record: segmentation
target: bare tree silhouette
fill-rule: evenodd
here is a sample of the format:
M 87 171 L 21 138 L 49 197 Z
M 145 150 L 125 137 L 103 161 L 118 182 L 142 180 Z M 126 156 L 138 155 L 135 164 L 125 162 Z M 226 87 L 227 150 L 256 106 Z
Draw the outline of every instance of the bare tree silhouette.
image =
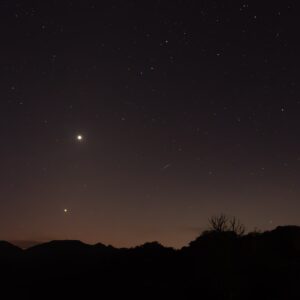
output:
M 246 229 L 245 225 L 240 222 L 240 220 L 235 217 L 231 217 L 233 218 L 229 219 L 229 230 L 235 232 L 235 233 L 240 236 L 245 234 Z
M 224 214 L 219 214 L 221 215 L 217 215 L 210 217 L 209 222 L 210 230 L 214 231 L 219 232 L 231 231 L 240 236 L 244 234 L 246 230 L 246 228 L 244 224 L 242 224 L 240 220 L 235 217 L 231 217 L 231 218 L 228 217 Z
M 226 215 L 222 214 L 214 216 L 212 216 L 209 220 L 210 230 L 219 232 L 223 232 L 228 230 L 228 218 Z

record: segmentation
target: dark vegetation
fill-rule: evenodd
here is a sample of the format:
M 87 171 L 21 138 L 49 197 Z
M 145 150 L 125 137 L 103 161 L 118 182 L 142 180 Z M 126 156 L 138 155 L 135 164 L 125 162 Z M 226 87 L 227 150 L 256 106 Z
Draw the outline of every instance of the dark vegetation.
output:
M 245 233 L 245 227 L 235 218 L 231 218 L 221 215 L 210 219 L 210 229 L 204 232 L 187 246 L 179 250 L 164 247 L 157 242 L 147 243 L 138 247 L 127 249 L 119 249 L 101 244 L 88 245 L 78 241 L 53 241 L 23 250 L 6 242 L 0 242 L 0 256 L 1 288 L 3 299 L 14 299 L 18 295 L 22 299 L 78 299 L 117 299 L 121 298 L 158 299 L 253 299 L 300 299 L 300 227 L 294 226 L 277 227 L 273 231 Z

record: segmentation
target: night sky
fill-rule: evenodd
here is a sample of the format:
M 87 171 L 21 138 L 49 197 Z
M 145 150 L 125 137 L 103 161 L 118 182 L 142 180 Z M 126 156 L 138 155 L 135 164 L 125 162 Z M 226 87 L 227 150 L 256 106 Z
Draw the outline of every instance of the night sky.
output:
M 67 1 L 59 0 L 27 1 L 1 0 L 0 5 L 0 118 L 1 145 L 0 150 L 0 238 L 20 244 L 58 239 L 78 239 L 88 243 L 100 242 L 117 246 L 134 246 L 154 239 L 165 245 L 179 247 L 185 245 L 207 227 L 209 216 L 221 213 L 236 216 L 251 230 L 255 228 L 265 230 L 288 224 L 300 225 L 300 185 L 300 91 L 299 87 L 300 47 L 298 32 L 300 25 L 297 1 L 216 1 L 160 0 L 142 1 Z

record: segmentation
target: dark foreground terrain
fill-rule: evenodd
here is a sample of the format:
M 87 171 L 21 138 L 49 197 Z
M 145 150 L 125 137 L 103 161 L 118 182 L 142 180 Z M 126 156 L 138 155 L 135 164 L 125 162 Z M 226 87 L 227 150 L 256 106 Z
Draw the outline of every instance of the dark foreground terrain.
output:
M 23 250 L 6 242 L 0 242 L 1 298 L 2 299 L 14 299 L 18 295 L 22 299 L 122 299 L 126 297 L 138 299 L 270 299 L 300 299 L 300 227 L 292 226 L 284 226 L 268 232 L 239 235 L 232 231 L 220 232 L 212 230 L 204 233 L 186 247 L 179 250 L 164 247 L 157 243 L 148 243 L 136 248 L 126 249 L 118 249 L 101 244 L 89 245 L 76 241 L 54 241 Z

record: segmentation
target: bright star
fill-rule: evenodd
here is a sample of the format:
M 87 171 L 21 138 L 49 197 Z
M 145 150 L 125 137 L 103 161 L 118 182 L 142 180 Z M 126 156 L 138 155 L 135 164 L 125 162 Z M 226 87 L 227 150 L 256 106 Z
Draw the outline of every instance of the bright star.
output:
M 81 135 L 77 135 L 77 139 L 78 141 L 82 141 L 83 140 L 83 136 Z
M 68 209 L 64 209 L 64 213 L 67 213 L 68 211 Z

